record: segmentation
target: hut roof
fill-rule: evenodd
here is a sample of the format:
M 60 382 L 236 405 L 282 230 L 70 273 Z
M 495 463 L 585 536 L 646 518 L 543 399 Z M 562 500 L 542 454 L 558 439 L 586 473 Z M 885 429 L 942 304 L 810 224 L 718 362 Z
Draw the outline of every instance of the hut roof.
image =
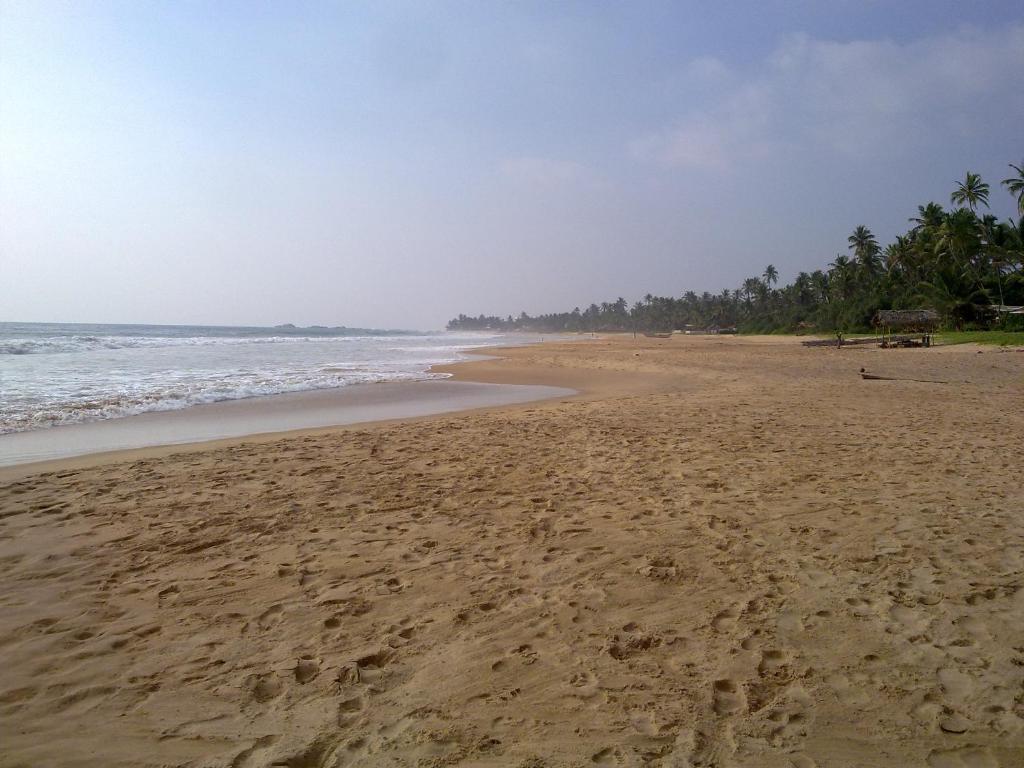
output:
M 939 326 L 940 316 L 934 309 L 918 309 L 914 310 L 878 310 L 873 321 L 875 326 L 892 328 L 907 329 L 916 328 L 922 330 L 933 330 Z

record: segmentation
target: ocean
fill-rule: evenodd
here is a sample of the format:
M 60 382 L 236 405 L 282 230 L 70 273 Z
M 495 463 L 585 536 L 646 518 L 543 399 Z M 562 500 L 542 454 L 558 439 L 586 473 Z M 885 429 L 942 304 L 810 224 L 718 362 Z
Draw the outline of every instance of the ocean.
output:
M 502 343 L 503 335 L 488 333 L 428 333 L 331 328 L 55 324 L 51 323 L 0 323 L 0 434 L 43 429 L 55 426 L 103 420 L 156 411 L 177 410 L 200 404 L 277 394 L 344 387 L 362 383 L 411 381 L 444 377 L 427 371 L 431 366 L 461 360 L 465 350 Z

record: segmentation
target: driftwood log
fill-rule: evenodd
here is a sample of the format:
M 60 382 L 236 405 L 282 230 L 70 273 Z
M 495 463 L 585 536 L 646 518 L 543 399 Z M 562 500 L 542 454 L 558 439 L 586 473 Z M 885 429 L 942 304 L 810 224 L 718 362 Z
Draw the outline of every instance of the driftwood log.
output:
M 906 381 L 922 383 L 938 383 L 942 384 L 949 383 L 948 381 L 940 380 L 926 380 L 909 378 L 884 376 L 868 373 L 864 368 L 860 368 L 860 374 L 863 380 L 869 380 L 900 381 Z

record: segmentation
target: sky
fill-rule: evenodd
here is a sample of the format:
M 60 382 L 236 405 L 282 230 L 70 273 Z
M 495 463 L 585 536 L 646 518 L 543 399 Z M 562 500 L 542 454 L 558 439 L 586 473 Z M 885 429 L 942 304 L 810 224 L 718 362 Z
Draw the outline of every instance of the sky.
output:
M 1010 216 L 1015 202 L 998 184 L 1024 157 L 1024 8 L 1019 1 L 865 0 L 570 2 L 204 2 L 0 0 L 0 320 L 25 321 L 272 325 L 282 323 L 435 329 L 457 314 L 534 314 L 614 299 L 732 288 L 774 263 L 783 281 L 831 262 L 857 224 L 868 225 L 884 244 L 903 231 L 920 203 L 947 203 L 955 181 L 971 169 L 992 184 L 992 213 Z

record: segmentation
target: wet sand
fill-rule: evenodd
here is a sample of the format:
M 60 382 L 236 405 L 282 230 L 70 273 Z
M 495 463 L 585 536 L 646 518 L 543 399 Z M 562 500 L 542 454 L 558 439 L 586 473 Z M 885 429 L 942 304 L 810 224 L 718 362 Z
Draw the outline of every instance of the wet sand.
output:
M 570 387 L 576 397 L 464 413 L 111 456 L 89 467 L 83 459 L 0 470 L 0 649 L 1 766 L 379 766 L 1015 766 L 1024 764 L 1024 486 L 1019 468 L 1024 420 L 1024 352 L 963 347 L 922 350 L 808 350 L 786 339 L 709 338 L 616 339 L 586 344 L 554 344 L 500 351 L 504 358 L 457 366 L 460 379 Z M 947 382 L 863 381 L 859 368 L 883 375 Z
M 382 421 L 527 402 L 573 394 L 572 390 L 551 387 L 440 380 L 353 385 L 342 388 L 267 396 L 200 405 L 181 410 L 148 413 L 127 417 L 0 436 L 0 467 L 18 464 L 133 449 L 210 441 L 264 434 L 375 421 Z

